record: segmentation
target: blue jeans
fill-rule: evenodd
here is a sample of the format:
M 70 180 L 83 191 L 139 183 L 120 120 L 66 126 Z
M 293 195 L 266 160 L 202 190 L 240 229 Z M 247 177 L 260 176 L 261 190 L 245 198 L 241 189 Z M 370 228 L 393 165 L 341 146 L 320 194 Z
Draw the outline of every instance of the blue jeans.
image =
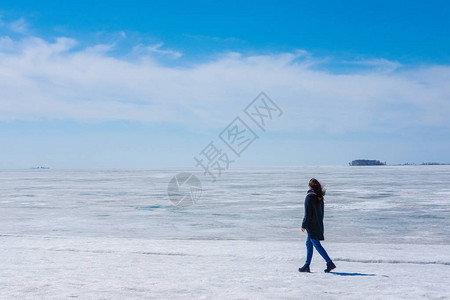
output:
M 312 259 L 313 253 L 313 245 L 319 253 L 324 259 L 327 263 L 332 261 L 331 260 L 326 251 L 322 246 L 319 240 L 310 238 L 309 233 L 306 242 L 307 252 L 307 256 L 305 264 L 310 264 Z

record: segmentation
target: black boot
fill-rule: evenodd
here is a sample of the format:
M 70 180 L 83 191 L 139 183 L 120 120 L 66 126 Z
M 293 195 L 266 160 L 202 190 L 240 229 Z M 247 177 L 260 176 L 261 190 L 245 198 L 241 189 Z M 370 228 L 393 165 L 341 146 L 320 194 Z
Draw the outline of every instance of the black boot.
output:
M 336 266 L 332 261 L 328 262 L 327 263 L 327 268 L 323 271 L 325 272 L 329 272 L 337 267 Z
M 310 269 L 309 264 L 305 264 L 303 267 L 299 268 L 299 272 L 310 272 Z

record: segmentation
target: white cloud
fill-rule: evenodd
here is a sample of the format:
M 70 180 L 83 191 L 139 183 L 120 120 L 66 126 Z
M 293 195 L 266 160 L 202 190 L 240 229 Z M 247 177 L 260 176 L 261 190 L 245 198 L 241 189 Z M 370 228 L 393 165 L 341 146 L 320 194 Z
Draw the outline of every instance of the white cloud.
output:
M 182 57 L 182 53 L 178 51 L 175 51 L 166 49 L 162 49 L 162 48 L 164 44 L 163 43 L 159 43 L 151 46 L 145 46 L 139 45 L 135 47 L 134 48 L 135 53 L 140 54 L 144 54 L 147 52 L 151 54 L 159 54 L 170 57 L 170 58 L 175 59 Z
M 392 61 L 385 59 L 381 59 L 360 60 L 352 61 L 345 61 L 343 62 L 344 64 L 355 65 L 363 66 L 371 68 L 372 72 L 375 68 L 378 71 L 385 71 L 389 72 L 394 71 L 402 66 L 399 62 Z
M 220 37 L 212 36 L 198 35 L 184 34 L 184 36 L 197 40 L 202 40 L 218 42 L 240 42 L 242 41 L 234 37 L 228 37 L 224 38 Z
M 22 18 L 21 18 L 17 20 L 9 23 L 9 29 L 17 33 L 26 34 L 28 31 L 28 26 L 26 20 Z
M 2 51 L 9 50 L 13 50 L 14 42 L 10 37 L 6 36 L 2 37 L 0 37 L 0 50 L 4 50 Z
M 274 123 L 274 129 L 293 131 L 308 131 L 319 129 L 329 132 L 372 131 L 393 132 L 415 127 L 433 127 L 450 128 L 450 88 L 448 84 L 450 77 L 450 68 L 446 66 L 425 66 L 413 68 L 401 68 L 398 63 L 382 60 L 353 63 L 370 65 L 374 68 L 347 74 L 336 74 L 317 68 L 323 62 L 302 50 L 292 53 L 247 56 L 237 53 L 226 53 L 211 61 L 187 67 L 163 65 L 160 55 L 176 58 L 181 56 L 180 52 L 162 49 L 162 43 L 146 48 L 146 52 L 133 61 L 108 55 L 114 45 L 93 45 L 87 48 L 80 49 L 76 40 L 62 37 L 50 42 L 37 37 L 27 37 L 18 41 L 7 37 L 0 37 L 0 121 L 51 119 L 64 119 L 99 122 L 113 120 L 132 120 L 146 122 L 164 122 L 179 123 L 195 128 L 223 127 L 247 105 L 260 91 L 264 91 L 282 107 L 285 113 L 279 122 Z

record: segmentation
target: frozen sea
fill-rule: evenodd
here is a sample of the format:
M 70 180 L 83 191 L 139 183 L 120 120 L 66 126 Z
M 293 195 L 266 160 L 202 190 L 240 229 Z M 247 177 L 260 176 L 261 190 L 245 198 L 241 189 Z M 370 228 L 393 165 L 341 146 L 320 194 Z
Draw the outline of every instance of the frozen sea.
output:
M 320 299 L 444 299 L 450 297 L 450 166 L 376 166 L 370 167 L 322 166 L 316 167 L 251 168 L 229 170 L 214 183 L 198 173 L 203 185 L 202 195 L 195 206 L 183 208 L 173 206 L 167 195 L 167 186 L 172 176 L 187 169 L 172 169 L 0 170 L 0 298 L 53 299 L 69 298 L 92 299 L 212 299 L 300 299 L 306 295 Z M 319 179 L 328 191 L 325 200 L 325 240 L 323 244 L 338 267 L 333 274 L 323 274 L 325 264 L 315 252 L 309 274 L 297 273 L 305 258 L 305 234 L 300 231 L 305 193 L 311 176 Z

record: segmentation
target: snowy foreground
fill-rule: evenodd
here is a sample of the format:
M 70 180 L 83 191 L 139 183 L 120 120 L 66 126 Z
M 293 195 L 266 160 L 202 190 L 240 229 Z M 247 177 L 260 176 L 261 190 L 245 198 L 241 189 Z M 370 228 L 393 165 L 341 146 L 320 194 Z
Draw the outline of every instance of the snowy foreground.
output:
M 89 170 L 0 170 L 0 299 L 196 299 L 450 299 L 450 166 L 397 166 L 349 168 L 344 166 L 235 169 L 213 184 L 202 179 L 204 190 L 197 204 L 186 209 L 175 208 L 167 196 L 167 186 L 173 175 L 185 170 L 137 170 L 119 169 Z M 325 206 L 325 247 L 337 266 L 334 274 L 324 274 L 325 262 L 315 253 L 310 274 L 299 273 L 298 268 L 303 265 L 306 253 L 305 234 L 300 231 L 307 183 L 312 176 L 319 178 L 327 187 Z
M 323 243 L 338 267 L 333 274 L 322 273 L 326 263 L 315 253 L 310 274 L 298 273 L 298 267 L 302 265 L 306 252 L 303 242 L 285 242 L 226 240 L 162 240 L 113 238 L 61 237 L 2 235 L 0 245 L 1 256 L 0 273 L 0 299 L 43 299 L 55 298 L 108 299 L 156 298 L 161 299 L 381 299 L 439 299 L 450 298 L 450 245 L 373 244 Z

